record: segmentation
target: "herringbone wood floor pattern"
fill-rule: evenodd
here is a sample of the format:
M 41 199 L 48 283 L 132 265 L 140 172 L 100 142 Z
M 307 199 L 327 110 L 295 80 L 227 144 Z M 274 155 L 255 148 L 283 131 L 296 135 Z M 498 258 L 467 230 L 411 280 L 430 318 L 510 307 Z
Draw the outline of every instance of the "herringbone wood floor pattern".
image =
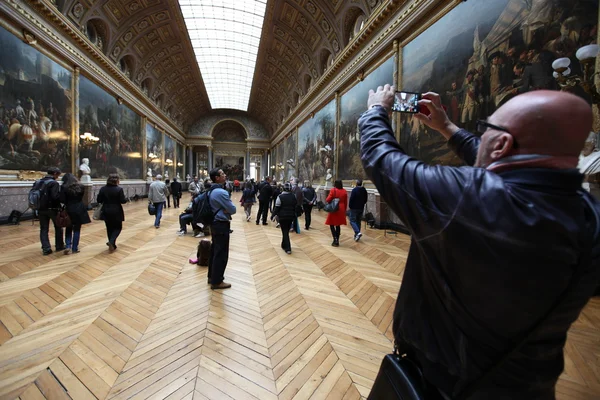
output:
M 353 242 L 351 231 L 343 226 L 341 247 L 332 248 L 329 229 L 323 225 L 324 213 L 313 212 L 313 229 L 292 236 L 293 255 L 286 255 L 280 248 L 281 230 L 244 221 L 242 209 L 234 219 L 226 278 L 234 287 L 224 291 L 210 291 L 206 268 L 188 264 L 188 258 L 195 255 L 198 238 L 176 236 L 179 210 L 166 209 L 160 229 L 156 230 L 143 202 L 126 205 L 126 218 L 117 253 L 107 253 L 104 224 L 96 222 L 83 227 L 79 254 L 41 257 L 37 225 L 0 226 L 0 366 L 0 399 L 111 399 L 134 398 L 175 399 L 358 399 L 367 397 L 383 356 L 392 349 L 391 323 L 394 304 L 403 273 L 409 241 L 407 236 L 384 237 L 382 231 L 366 230 L 361 242 Z M 566 349 L 566 369 L 557 386 L 558 399 L 600 399 L 600 298 L 592 299 L 570 332 Z

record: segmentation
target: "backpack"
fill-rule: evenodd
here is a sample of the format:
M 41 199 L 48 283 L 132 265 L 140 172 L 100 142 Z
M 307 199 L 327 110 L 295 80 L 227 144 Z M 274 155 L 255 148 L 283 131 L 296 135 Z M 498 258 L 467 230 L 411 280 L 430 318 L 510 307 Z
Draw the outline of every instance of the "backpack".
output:
M 193 208 L 193 224 L 197 225 L 201 224 L 204 226 L 209 226 L 213 224 L 215 214 L 212 210 L 210 203 L 210 194 L 213 189 L 209 189 L 197 196 L 194 200 L 192 208 Z
M 47 184 L 51 180 L 46 180 L 40 179 L 35 182 L 32 188 L 29 192 L 28 197 L 28 203 L 29 207 L 33 210 L 39 210 L 42 208 L 46 208 L 48 204 Z

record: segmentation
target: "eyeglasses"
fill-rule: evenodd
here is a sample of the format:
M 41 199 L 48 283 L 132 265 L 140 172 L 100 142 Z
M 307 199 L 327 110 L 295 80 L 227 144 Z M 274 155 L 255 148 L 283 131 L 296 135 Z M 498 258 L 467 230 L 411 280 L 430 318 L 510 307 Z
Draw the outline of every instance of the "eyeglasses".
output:
M 476 132 L 482 135 L 489 129 L 492 129 L 508 133 L 512 135 L 510 131 L 506 128 L 495 125 L 488 122 L 484 120 L 477 120 L 476 123 Z M 518 145 L 516 140 L 513 135 L 513 148 L 518 148 Z

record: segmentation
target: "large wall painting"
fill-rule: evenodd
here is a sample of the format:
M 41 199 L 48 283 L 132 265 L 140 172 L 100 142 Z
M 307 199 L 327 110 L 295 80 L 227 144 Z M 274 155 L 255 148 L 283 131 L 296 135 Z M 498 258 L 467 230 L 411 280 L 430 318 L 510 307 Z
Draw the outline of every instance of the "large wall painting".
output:
M 285 165 L 286 165 L 284 157 L 284 143 L 282 140 L 276 148 L 276 180 L 279 182 L 283 183 L 283 182 L 285 178 L 284 173 L 285 175 Z
M 486 118 L 504 103 L 518 94 L 537 89 L 557 89 L 551 65 L 556 58 L 570 57 L 572 73 L 581 74 L 581 67 L 575 56 L 576 49 L 594 42 L 597 34 L 598 0 L 496 0 L 461 3 L 422 34 L 405 46 L 403 50 L 403 90 L 420 92 L 433 91 L 440 93 L 451 119 L 455 124 L 473 131 L 476 120 Z M 449 150 L 440 134 L 429 129 L 408 115 L 403 115 L 401 119 L 401 145 L 411 155 L 431 164 L 456 165 L 462 162 Z
M 360 158 L 360 137 L 357 124 L 359 116 L 366 110 L 369 90 L 374 89 L 381 85 L 393 83 L 394 57 L 391 57 L 367 76 L 360 82 L 342 96 L 341 101 L 340 133 L 338 141 L 339 154 L 337 178 L 346 180 L 366 177 Z
M 165 148 L 164 165 L 163 170 L 165 179 L 171 179 L 176 176 L 174 175 L 175 159 L 175 141 L 169 136 L 165 134 L 164 137 L 164 150 Z
M 184 178 L 184 170 L 185 158 L 184 147 L 182 144 L 178 143 L 176 145 L 176 160 L 177 166 L 176 171 L 176 175 L 180 180 Z
M 327 169 L 333 169 L 333 156 L 335 153 L 335 146 L 334 142 L 336 115 L 336 102 L 333 100 L 316 113 L 313 118 L 308 119 L 298 130 L 298 176 L 301 181 L 308 180 L 315 184 L 325 184 L 325 178 L 327 173 Z
M 71 123 L 72 105 L 72 73 L 4 29 L 0 27 L 0 113 L 0 169 L 46 171 L 50 167 L 58 167 L 64 172 L 71 171 L 71 160 L 70 141 L 72 129 Z
M 147 162 L 147 166 L 151 171 L 153 176 L 163 173 L 162 163 L 163 157 L 163 134 L 156 128 L 152 125 L 148 123 L 146 126 L 146 140 Z
M 141 117 L 124 105 L 119 105 L 115 97 L 109 94 L 86 78 L 82 76 L 80 80 L 80 133 L 89 132 L 101 139 L 97 143 L 91 146 L 80 146 L 80 158 L 89 158 L 92 171 L 92 178 L 107 178 L 109 173 L 118 173 L 121 179 L 142 179 L 142 150 Z
M 284 178 L 287 182 L 290 178 L 296 177 L 297 153 L 296 144 L 296 135 L 294 131 L 288 138 L 284 140 L 284 147 L 283 151 L 284 161 L 284 169 L 285 173 Z

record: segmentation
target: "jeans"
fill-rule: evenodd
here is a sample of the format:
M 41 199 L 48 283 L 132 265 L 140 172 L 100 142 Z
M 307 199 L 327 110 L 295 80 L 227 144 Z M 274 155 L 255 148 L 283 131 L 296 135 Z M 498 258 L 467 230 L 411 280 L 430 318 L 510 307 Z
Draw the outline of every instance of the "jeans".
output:
M 74 224 L 65 228 L 65 244 L 67 249 L 71 249 L 75 253 L 78 249 L 78 245 L 79 245 L 81 225 L 76 225 Z
M 40 241 L 42 246 L 42 250 L 51 250 L 51 245 L 48 237 L 50 220 L 52 220 L 54 226 L 55 232 L 55 247 L 59 249 L 64 247 L 63 234 L 62 228 L 58 227 L 56 223 L 57 210 L 39 210 L 38 212 L 40 224 Z
M 289 235 L 291 226 L 293 220 L 285 219 L 279 221 L 281 230 L 282 232 L 282 239 L 281 248 L 285 251 L 291 251 L 291 247 Z
M 256 222 L 259 223 L 262 215 L 262 220 L 263 224 L 266 224 L 269 207 L 269 202 L 268 200 L 266 201 L 259 201 L 259 209 L 257 214 L 257 218 Z
M 179 208 L 180 203 L 180 199 L 178 194 L 174 194 L 173 196 L 172 194 L 173 200 L 173 205 L 175 208 Z
M 193 225 L 193 214 L 189 213 L 181 213 L 179 217 L 180 226 L 180 230 L 186 232 L 187 232 L 187 229 L 186 225 L 188 224 L 192 224 L 192 227 L 195 231 L 200 229 Z
M 303 207 L 305 219 L 305 228 L 308 229 L 310 228 L 311 222 L 311 214 L 313 206 L 314 205 L 307 204 L 303 204 Z
M 339 225 L 337 226 L 330 225 L 330 229 L 333 237 L 335 240 L 336 238 L 339 239 L 340 235 L 341 229 Z
M 230 223 L 225 221 L 214 221 L 214 222 L 211 228 L 212 237 L 211 248 L 211 256 L 209 260 L 208 271 L 208 279 L 212 285 L 219 285 L 224 279 L 224 273 L 228 262 L 230 233 Z
M 253 204 L 254 203 L 246 203 L 243 205 L 246 216 L 246 217 L 250 217 L 251 216 L 251 212 Z
M 110 222 L 105 220 L 105 225 L 106 225 L 108 241 L 116 248 L 116 240 L 120 234 L 122 229 L 122 221 L 112 221 Z
M 354 231 L 355 235 L 361 232 L 361 222 L 362 218 L 363 210 L 352 210 L 351 208 L 350 213 L 350 223 Z
M 156 209 L 155 221 L 154 226 L 158 227 L 159 225 L 160 227 L 160 223 L 162 215 L 163 208 L 165 204 L 165 202 L 160 202 L 158 203 L 153 203 Z

